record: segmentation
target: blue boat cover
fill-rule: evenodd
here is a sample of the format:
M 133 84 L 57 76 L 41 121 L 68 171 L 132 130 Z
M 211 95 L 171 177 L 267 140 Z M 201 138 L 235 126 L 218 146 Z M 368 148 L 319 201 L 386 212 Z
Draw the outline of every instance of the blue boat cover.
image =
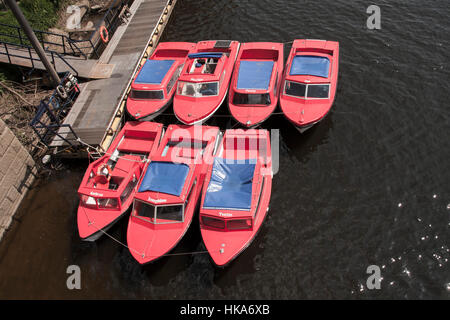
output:
M 290 72 L 290 75 L 309 75 L 322 77 L 326 78 L 328 77 L 330 61 L 327 57 L 311 56 L 302 55 L 296 56 L 293 59 Z
M 187 56 L 191 59 L 196 58 L 219 58 L 224 54 L 221 52 L 201 52 L 197 53 L 190 54 Z
M 241 60 L 239 70 L 237 86 L 238 89 L 259 89 L 261 90 L 268 89 L 270 82 L 271 77 L 274 63 L 273 61 L 251 61 Z
M 152 84 L 160 84 L 169 70 L 173 64 L 175 60 L 147 60 L 135 80 L 135 83 Z
M 204 203 L 204 208 L 226 209 L 243 210 L 251 210 L 252 190 L 252 181 L 255 169 L 256 159 L 249 159 L 244 161 L 240 160 L 234 160 L 218 158 L 215 158 L 210 181 L 206 193 Z
M 140 186 L 138 192 L 152 191 L 165 193 L 177 196 L 180 196 L 187 176 L 189 171 L 189 166 L 185 164 L 168 162 L 159 162 L 155 161 L 150 163 Z

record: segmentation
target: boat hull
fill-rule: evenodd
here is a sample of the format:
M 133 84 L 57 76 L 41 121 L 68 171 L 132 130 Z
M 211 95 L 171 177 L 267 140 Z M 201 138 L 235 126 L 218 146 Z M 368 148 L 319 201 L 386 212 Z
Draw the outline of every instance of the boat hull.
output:
M 269 118 L 274 111 L 278 103 L 280 87 L 282 82 L 284 50 L 282 43 L 260 42 L 248 43 L 241 44 L 239 53 L 235 64 L 232 78 L 230 84 L 228 108 L 234 119 L 243 126 L 249 128 L 255 128 Z M 249 96 L 263 95 L 270 98 L 270 104 L 249 104 L 241 101 L 242 104 L 234 99 L 237 94 L 241 97 Z
M 145 164 L 144 157 L 149 158 L 156 150 L 161 138 L 163 129 L 162 124 L 150 122 L 137 122 L 129 121 L 124 126 L 112 143 L 103 157 L 91 163 L 88 167 L 78 190 L 80 201 L 77 214 L 77 225 L 80 238 L 87 241 L 94 241 L 99 238 L 127 212 L 131 205 L 136 186 Z
M 156 225 L 140 219 L 134 216 L 130 216 L 127 232 L 127 244 L 130 249 L 130 253 L 137 262 L 142 265 L 146 265 L 158 260 L 171 251 L 181 240 L 189 228 L 191 224 L 195 210 L 195 206 L 198 200 L 199 194 L 199 190 L 195 190 L 192 206 L 190 206 L 186 213 L 184 222 L 167 225 Z
M 271 197 L 272 181 L 272 171 L 270 137 L 267 130 L 246 130 L 238 129 L 226 131 L 216 154 L 213 165 L 206 174 L 200 210 L 200 228 L 204 244 L 216 266 L 224 267 L 238 257 L 251 243 L 260 229 L 267 214 Z
M 227 91 L 222 98 L 222 99 L 215 108 L 212 112 L 202 118 L 193 121 L 187 120 L 188 119 L 182 117 L 182 115 L 175 113 L 176 118 L 182 123 L 186 125 L 201 125 L 203 124 L 211 118 L 220 107 L 223 103 L 227 96 Z M 186 106 L 184 109 L 189 108 L 186 104 Z M 183 107 L 178 107 L 181 108 Z
M 131 255 L 139 264 L 144 265 L 155 261 L 168 254 L 181 240 L 190 226 L 200 197 L 206 170 L 210 159 L 217 144 L 216 140 L 219 136 L 219 129 L 215 127 L 170 125 L 167 129 L 159 148 L 151 163 L 147 164 L 144 170 L 138 190 L 135 194 L 133 208 L 129 220 L 127 232 L 127 242 Z M 169 211 L 174 207 L 178 207 L 177 218 L 164 218 L 164 211 Z M 154 185 L 152 181 L 157 181 Z M 166 179 L 168 175 L 172 176 Z
M 220 108 L 228 94 L 228 88 L 231 78 L 235 61 L 239 51 L 240 44 L 236 41 L 229 41 L 228 46 L 222 46 L 217 44 L 221 41 L 200 41 L 193 52 L 189 57 L 180 76 L 177 91 L 174 96 L 173 107 L 174 113 L 177 119 L 182 123 L 186 125 L 197 125 L 206 122 Z M 206 93 L 209 89 L 204 90 L 203 86 L 208 84 L 212 85 L 217 83 L 215 91 Z M 214 72 L 209 68 L 214 65 Z M 185 87 L 180 87 L 182 82 Z
M 138 117 L 136 117 L 136 114 L 132 114 L 127 110 L 128 115 L 136 121 L 151 121 L 160 115 L 165 111 L 166 111 L 173 101 L 173 97 L 172 95 L 171 99 L 160 108 L 157 110 L 149 114 Z
M 201 232 L 204 244 L 209 253 L 212 260 L 217 267 L 226 267 L 248 248 L 252 243 L 256 237 L 266 217 L 269 210 L 269 206 L 272 183 L 272 177 L 266 177 L 264 182 L 265 186 L 261 196 L 262 201 L 260 210 L 257 214 L 258 219 L 255 221 L 253 229 L 250 231 L 232 231 L 231 237 L 229 233 L 230 232 L 218 231 L 205 228 L 201 228 Z
M 292 122 L 299 132 L 303 133 L 325 118 L 330 111 L 334 102 L 337 87 L 339 63 L 339 43 L 331 41 L 298 39 L 294 41 L 290 54 L 288 58 L 283 76 L 282 85 L 280 92 L 280 107 L 287 119 Z M 319 94 L 311 88 L 328 88 L 328 91 L 323 91 Z M 308 60 L 312 61 L 315 58 L 314 64 L 308 65 Z M 303 87 L 303 93 L 299 88 Z M 327 96 L 322 92 L 328 92 Z
M 88 230 L 83 230 L 83 233 L 80 233 L 80 228 L 79 230 L 79 234 L 81 241 L 94 242 L 96 241 L 124 217 L 128 213 L 129 207 L 128 209 L 121 213 L 115 217 L 112 218 L 115 219 L 108 223 L 103 227 L 99 228 L 95 227 L 90 228 L 90 231 Z M 79 211 L 78 216 L 78 217 L 82 216 L 84 213 Z M 79 225 L 83 224 L 86 222 L 82 221 L 79 221 Z M 78 211 L 83 210 L 83 208 L 79 207 Z M 93 232 L 90 234 L 88 232 Z M 88 224 L 89 226 L 89 221 Z
M 195 43 L 181 42 L 161 42 L 157 47 L 150 57 L 144 62 L 136 74 L 132 82 L 126 106 L 127 113 L 134 119 L 140 121 L 147 121 L 151 120 L 157 116 L 166 108 L 171 104 L 176 90 L 177 81 L 188 55 L 195 47 Z

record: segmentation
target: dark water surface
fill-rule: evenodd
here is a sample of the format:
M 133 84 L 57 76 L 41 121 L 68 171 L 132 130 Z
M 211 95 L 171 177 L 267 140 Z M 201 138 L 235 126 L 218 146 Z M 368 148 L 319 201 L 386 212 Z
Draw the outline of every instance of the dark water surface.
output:
M 65 168 L 39 184 L 27 197 L 13 226 L 0 246 L 0 298 L 50 299 L 83 298 L 210 299 L 397 298 L 450 298 L 449 237 L 450 217 L 450 85 L 449 49 L 450 45 L 450 3 L 446 0 L 424 1 L 378 1 L 381 11 L 381 30 L 368 30 L 366 25 L 368 1 L 236 0 L 179 0 L 170 23 L 165 30 L 163 41 L 197 41 L 207 39 L 289 42 L 298 37 L 340 41 L 340 71 L 337 97 L 331 113 L 321 124 L 302 136 L 280 115 L 273 116 L 263 127 L 280 129 L 280 170 L 274 177 L 270 211 L 255 241 L 226 269 L 215 268 L 206 254 L 167 257 L 147 267 L 140 267 L 125 248 L 105 236 L 94 244 L 80 242 L 76 227 L 77 189 L 88 162 L 84 161 L 65 163 Z M 175 252 L 204 250 L 197 221 L 176 248 Z M 70 291 L 66 287 L 66 267 L 72 264 L 81 266 L 82 289 Z M 366 285 L 368 265 L 379 265 L 383 279 L 380 290 L 368 290 Z M 125 242 L 127 218 L 110 230 L 113 236 Z M 285 57 L 290 49 L 288 43 L 285 47 Z M 227 114 L 226 105 L 219 112 Z

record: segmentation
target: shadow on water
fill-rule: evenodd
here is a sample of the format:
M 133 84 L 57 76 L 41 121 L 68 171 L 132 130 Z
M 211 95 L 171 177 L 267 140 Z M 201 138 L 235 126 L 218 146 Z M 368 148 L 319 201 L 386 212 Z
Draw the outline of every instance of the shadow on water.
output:
M 289 153 L 293 155 L 299 161 L 304 163 L 308 161 L 310 155 L 316 151 L 318 147 L 328 142 L 329 134 L 333 127 L 333 112 L 330 112 L 330 114 L 320 122 L 301 134 L 292 124 L 288 123 L 288 125 L 283 126 L 280 131 L 281 139 L 285 145 L 289 149 Z
M 166 286 L 169 282 L 182 272 L 186 271 L 193 262 L 193 258 L 191 252 L 195 252 L 199 251 L 201 240 L 198 218 L 196 213 L 190 227 L 184 236 L 174 249 L 170 251 L 167 255 L 148 264 L 144 265 L 139 265 L 133 258 L 128 249 L 125 248 L 121 249 L 121 253 L 116 258 L 115 262 L 120 270 L 124 271 L 123 276 L 125 281 L 135 285 L 143 281 L 147 282 L 153 286 L 160 287 Z M 124 230 L 124 236 L 127 230 Z
M 267 232 L 267 227 L 264 223 L 251 244 L 235 259 L 225 267 L 215 267 L 213 281 L 224 293 L 228 289 L 236 286 L 243 276 L 254 274 L 260 270 L 261 259 L 263 259 L 264 253 L 265 236 Z M 266 216 L 266 223 L 268 218 L 267 216 Z M 267 214 L 270 215 L 270 210 Z

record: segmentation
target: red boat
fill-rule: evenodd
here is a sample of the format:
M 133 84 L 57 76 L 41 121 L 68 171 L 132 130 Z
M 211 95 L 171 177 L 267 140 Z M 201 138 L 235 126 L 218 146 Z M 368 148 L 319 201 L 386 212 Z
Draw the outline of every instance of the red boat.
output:
M 256 127 L 268 118 L 276 108 L 278 102 L 279 92 L 284 65 L 283 44 L 279 43 L 259 42 L 261 43 L 245 43 L 241 45 L 230 86 L 229 101 L 229 109 L 234 118 L 240 123 L 247 127 Z
M 183 123 L 188 125 L 201 124 L 213 115 L 223 102 L 227 95 L 229 83 L 232 75 L 233 68 L 239 49 L 239 42 L 235 41 L 200 41 L 196 46 L 192 53 L 188 54 L 188 59 L 179 78 L 177 89 L 175 94 L 173 106 L 176 117 Z
M 208 168 L 212 163 L 213 156 L 219 131 L 218 127 L 170 125 L 161 143 L 157 153 L 147 167 L 134 198 L 133 210 L 130 216 L 127 233 L 128 246 L 133 257 L 141 264 L 146 264 L 163 256 L 176 246 L 183 236 L 191 223 L 201 192 L 205 175 Z
M 227 130 L 218 151 L 213 164 L 208 171 L 205 180 L 200 210 L 200 225 L 202 237 L 206 247 L 215 264 L 219 266 L 224 266 L 233 260 L 248 246 L 255 237 L 262 224 L 268 210 L 271 195 L 272 177 L 272 170 L 270 140 L 268 130 L 247 129 L 249 130 Z
M 90 164 L 84 176 L 78 191 L 80 199 L 77 216 L 78 229 L 81 239 L 89 241 L 95 241 L 126 213 L 132 202 L 135 189 L 145 164 L 150 157 L 155 153 L 162 134 L 163 124 L 148 122 L 127 122 L 112 143 L 103 157 Z
M 195 47 L 195 43 L 179 42 L 167 42 L 160 43 L 149 59 L 144 64 L 138 72 L 131 85 L 131 89 L 126 106 L 127 111 L 134 119 L 142 121 L 148 121 L 154 118 L 163 112 L 172 102 L 175 91 L 177 81 L 180 75 L 188 54 Z
M 283 79 L 282 93 L 280 95 L 280 105 L 284 114 L 297 128 L 301 133 L 320 121 L 328 114 L 334 101 L 337 86 L 339 59 L 339 42 L 320 40 L 294 40 L 291 51 L 287 61 Z

